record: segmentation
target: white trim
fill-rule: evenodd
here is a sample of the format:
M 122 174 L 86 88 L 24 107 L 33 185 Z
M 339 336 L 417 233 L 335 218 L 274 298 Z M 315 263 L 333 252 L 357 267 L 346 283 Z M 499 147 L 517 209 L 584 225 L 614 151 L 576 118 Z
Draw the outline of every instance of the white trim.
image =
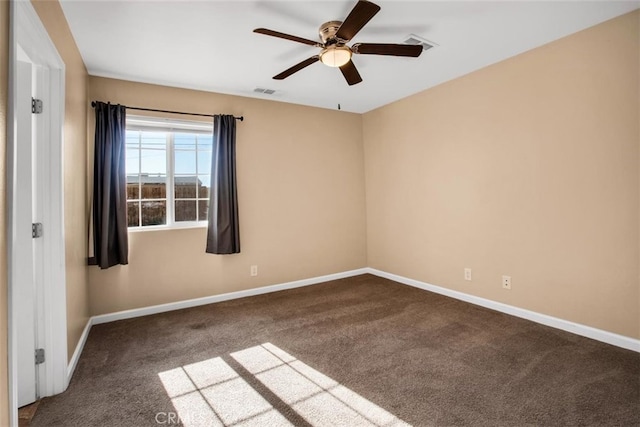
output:
M 128 233 L 142 233 L 147 232 L 166 231 L 177 230 L 200 229 L 205 229 L 209 226 L 207 221 L 198 221 L 196 222 L 181 222 L 175 223 L 171 226 L 164 225 L 152 226 L 138 226 L 128 227 Z
M 76 348 L 68 364 L 66 373 L 67 377 L 67 384 L 70 382 L 75 370 L 81 354 L 83 350 L 87 340 L 90 331 L 93 324 L 93 317 L 90 317 L 87 322 L 80 338 L 76 346 Z
M 136 115 L 131 121 L 127 114 L 127 139 L 130 139 L 129 131 L 137 132 L 135 148 L 130 147 L 127 143 L 127 150 L 133 149 L 137 150 L 138 163 L 137 172 L 127 173 L 127 182 L 130 177 L 135 177 L 138 184 L 138 198 L 128 199 L 128 202 L 135 203 L 138 207 L 138 225 L 128 225 L 128 231 L 145 230 L 161 230 L 191 228 L 197 228 L 206 226 L 206 220 L 200 221 L 176 221 L 175 215 L 176 199 L 175 195 L 176 179 L 181 177 L 192 176 L 196 177 L 198 181 L 204 176 L 210 176 L 210 171 L 199 170 L 199 161 L 195 162 L 195 170 L 190 174 L 176 172 L 175 156 L 178 152 L 191 152 L 195 155 L 202 153 L 210 152 L 210 149 L 200 150 L 198 141 L 208 140 L 212 137 L 213 127 L 211 122 L 208 132 L 200 132 L 186 126 L 187 121 L 175 121 L 178 127 L 174 129 L 166 127 L 162 128 L 154 126 L 132 126 L 130 122 L 139 123 L 155 123 L 143 118 L 135 122 Z M 165 224 L 157 225 L 142 225 L 143 215 L 140 204 L 147 201 L 166 202 L 166 213 Z M 151 199 L 143 198 L 142 188 L 145 183 L 144 177 L 148 175 L 160 177 L 164 175 L 166 179 L 166 197 Z M 165 153 L 166 161 L 165 173 L 144 171 L 142 167 L 143 150 L 151 150 Z M 144 147 L 143 133 L 155 132 L 163 133 L 165 137 L 165 143 L 163 148 L 155 147 Z M 175 139 L 175 134 L 188 134 L 196 134 L 195 144 L 193 148 L 176 148 Z M 192 202 L 196 204 L 196 217 L 200 217 L 200 201 L 208 201 L 208 197 L 203 198 L 198 191 L 194 197 L 183 197 L 178 199 Z M 209 144 L 199 143 L 209 149 Z M 166 123 L 174 123 L 173 120 Z
M 134 309 L 94 316 L 88 320 L 67 369 L 68 382 L 70 381 L 86 342 L 92 326 L 105 323 L 204 305 L 312 285 L 365 274 L 370 274 L 427 291 L 432 292 L 501 312 L 562 330 L 633 351 L 640 352 L 640 340 L 638 340 L 575 323 L 490 300 L 437 286 L 367 267 L 358 269 L 317 277 L 217 295 Z
M 44 179 L 45 183 L 44 193 L 47 194 L 47 206 L 44 210 L 42 221 L 46 226 L 47 239 L 44 240 L 44 258 L 43 267 L 44 275 L 48 280 L 41 293 L 44 304 L 45 323 L 44 346 L 47 352 L 47 361 L 51 362 L 47 373 L 47 381 L 42 396 L 47 396 L 59 393 L 67 389 L 66 363 L 68 359 L 67 348 L 66 275 L 64 209 L 64 137 L 63 133 L 65 110 L 65 68 L 63 63 L 61 68 L 49 70 L 51 81 L 49 99 L 58 101 L 58 105 L 50 112 L 50 132 L 48 136 L 49 151 L 48 174 Z
M 366 272 L 374 275 L 407 285 L 446 296 L 480 306 L 562 330 L 636 352 L 640 352 L 640 340 L 613 333 L 565 320 L 502 303 L 434 285 L 375 269 L 367 267 Z
M 171 118 L 163 118 L 152 116 L 142 116 L 126 113 L 126 121 L 127 129 L 134 130 L 172 132 L 184 132 L 211 134 L 213 133 L 213 122 L 211 118 L 209 121 L 181 120 Z
M 15 182 L 15 171 L 13 166 L 15 147 L 17 147 L 16 137 L 17 119 L 16 109 L 17 89 L 17 64 L 19 54 L 24 52 L 18 45 L 16 41 L 18 24 L 15 18 L 18 14 L 16 3 L 12 1 L 9 5 L 10 9 L 9 27 L 9 53 L 7 123 L 6 164 L 7 171 L 6 196 L 7 201 L 13 201 L 13 181 Z M 18 410 L 17 406 L 18 398 L 17 381 L 18 376 L 17 355 L 17 326 L 14 320 L 17 307 L 12 306 L 15 295 L 11 285 L 13 257 L 11 250 L 13 235 L 12 225 L 13 219 L 13 209 L 7 207 L 6 214 L 7 268 L 6 276 L 8 284 L 8 335 L 7 339 L 8 343 L 7 353 L 8 363 L 8 392 L 9 426 L 18 426 Z
M 222 294 L 170 303 L 140 308 L 94 316 L 91 321 L 93 325 L 116 321 L 187 308 L 225 301 L 252 296 L 312 285 L 329 281 L 361 275 L 368 272 L 366 268 L 354 270 L 290 282 Z
M 70 382 L 93 325 L 144 316 L 214 303 L 290 289 L 312 285 L 334 280 L 356 276 L 364 274 L 368 272 L 366 268 L 362 268 L 328 275 L 257 288 L 194 299 L 141 308 L 94 316 L 89 318 L 67 367 L 67 383 Z
M 38 334 L 43 338 L 37 343 L 46 349 L 47 361 L 42 367 L 39 388 L 41 397 L 63 392 L 67 386 L 66 292 L 63 205 L 63 137 L 65 82 L 65 65 L 33 7 L 30 1 L 11 1 L 10 6 L 10 37 L 7 158 L 7 198 L 10 207 L 7 220 L 8 262 L 9 325 L 8 336 L 10 425 L 17 425 L 17 330 L 16 315 L 17 303 L 13 277 L 17 261 L 13 254 L 16 246 L 22 239 L 14 228 L 16 215 L 24 214 L 13 202 L 17 186 L 15 166 L 15 156 L 17 144 L 16 79 L 17 56 L 21 48 L 35 65 L 48 69 L 48 92 L 41 95 L 50 101 L 43 114 L 49 117 L 48 124 L 50 130 L 47 141 L 50 160 L 45 192 L 43 222 L 45 226 L 45 233 L 43 271 L 48 280 L 47 285 L 38 289 L 38 298 L 44 298 L 42 322 L 45 326 Z

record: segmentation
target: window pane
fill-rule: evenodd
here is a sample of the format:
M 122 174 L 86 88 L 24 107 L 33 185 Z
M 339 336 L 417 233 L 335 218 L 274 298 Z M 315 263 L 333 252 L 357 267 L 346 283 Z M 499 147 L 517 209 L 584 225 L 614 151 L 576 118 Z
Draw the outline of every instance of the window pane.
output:
M 140 152 L 136 144 L 132 149 L 131 146 L 127 145 L 126 152 L 126 174 L 139 174 L 139 160 Z
M 197 140 L 198 150 L 209 150 L 209 152 L 212 148 L 212 135 L 205 135 L 199 134 L 197 138 L 199 138 Z
M 184 198 L 196 198 L 196 176 L 174 176 L 175 194 L 175 199 Z
M 166 175 L 152 175 L 144 174 L 140 176 L 142 184 L 142 192 L 141 199 L 161 199 L 166 198 L 166 189 L 167 185 L 166 182 L 167 178 Z
M 202 186 L 205 187 L 209 188 L 211 185 L 211 175 L 205 174 L 203 174 L 198 175 L 198 178 L 201 183 Z
M 141 152 L 141 172 L 148 174 L 166 174 L 166 150 L 147 150 L 143 149 Z
M 211 155 L 212 157 L 211 151 L 197 151 L 198 173 L 201 174 L 209 174 L 211 171 Z
M 196 171 L 196 154 L 195 150 L 190 151 L 180 150 L 175 150 L 175 173 L 180 174 L 191 174 L 195 175 Z
M 127 199 L 138 199 L 139 197 L 139 176 L 137 175 L 127 175 Z
M 185 221 L 196 221 L 196 200 L 177 200 L 175 203 L 175 218 L 176 222 Z
M 166 224 L 166 201 L 146 201 L 142 203 L 142 226 L 158 225 L 162 225 Z
M 165 132 L 141 132 L 141 144 L 142 148 L 166 149 L 166 142 L 167 138 Z
M 139 226 L 166 225 L 168 221 L 167 209 L 173 209 L 175 222 L 206 220 L 210 187 L 211 154 L 213 138 L 211 134 L 205 134 L 190 130 L 172 132 L 150 128 L 150 130 L 126 130 L 126 159 L 128 224 L 135 227 Z M 169 205 L 170 190 L 174 194 L 173 206 Z M 168 162 L 172 169 L 174 176 L 170 178 Z M 173 182 L 172 189 L 168 184 Z
M 196 146 L 196 134 L 180 133 L 174 133 L 174 144 L 176 149 L 186 149 L 195 150 Z
M 127 204 L 128 226 L 131 227 L 135 227 L 139 225 L 139 202 L 128 202 Z
M 210 179 L 210 175 L 199 175 L 198 178 L 198 198 L 203 198 L 208 199 L 209 195 Z
M 126 143 L 127 145 L 132 144 L 137 145 L 139 140 L 139 132 L 137 131 L 130 130 L 126 130 Z
M 199 221 L 206 221 L 207 219 L 208 205 L 208 200 L 199 200 L 198 203 L 198 216 Z

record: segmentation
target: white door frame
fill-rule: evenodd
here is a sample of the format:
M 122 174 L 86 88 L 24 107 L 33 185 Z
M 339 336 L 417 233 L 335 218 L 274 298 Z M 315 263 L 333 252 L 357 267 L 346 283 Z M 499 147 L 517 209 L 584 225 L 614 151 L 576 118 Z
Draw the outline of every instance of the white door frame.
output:
M 37 201 L 43 205 L 41 221 L 44 225 L 44 254 L 42 266 L 43 277 L 47 280 L 45 287 L 41 281 L 36 291 L 38 295 L 38 344 L 44 348 L 46 353 L 46 362 L 39 367 L 39 381 L 38 390 L 41 397 L 57 394 L 65 390 L 68 385 L 65 256 L 64 228 L 63 133 L 65 106 L 65 65 L 33 7 L 30 1 L 11 0 L 10 5 L 10 34 L 9 85 L 7 156 L 7 198 L 9 205 L 7 220 L 8 309 L 9 313 L 8 347 L 10 423 L 17 427 L 17 350 L 16 299 L 13 277 L 20 262 L 13 255 L 17 245 L 31 244 L 31 236 L 17 235 L 14 218 L 33 213 L 24 211 L 24 207 L 15 203 L 17 190 L 23 191 L 16 181 L 17 117 L 15 108 L 17 95 L 15 91 L 18 45 L 35 64 L 45 69 L 46 91 L 41 97 L 46 101 L 42 114 L 48 134 L 37 146 L 41 158 L 48 160 L 38 165 L 44 177 L 40 191 L 44 196 Z

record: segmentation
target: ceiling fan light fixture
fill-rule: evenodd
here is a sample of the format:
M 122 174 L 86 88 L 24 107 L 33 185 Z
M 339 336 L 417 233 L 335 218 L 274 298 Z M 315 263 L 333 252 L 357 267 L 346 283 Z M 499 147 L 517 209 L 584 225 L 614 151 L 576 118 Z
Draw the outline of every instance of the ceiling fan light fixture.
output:
M 328 21 L 321 25 L 318 32 L 321 43 L 296 36 L 264 28 L 256 28 L 253 32 L 320 48 L 321 52 L 298 63 L 273 77 L 276 80 L 282 80 L 317 62 L 321 62 L 330 67 L 339 68 L 349 87 L 362 82 L 362 78 L 351 58 L 353 54 L 372 55 L 381 55 L 403 57 L 419 57 L 424 47 L 417 45 L 382 43 L 355 43 L 351 47 L 347 46 L 364 26 L 380 11 L 380 7 L 369 0 L 358 0 L 347 16 L 344 21 Z
M 352 53 L 349 47 L 345 46 L 329 46 L 322 51 L 320 55 L 320 59 L 322 63 L 328 66 L 333 67 L 340 67 L 344 65 L 350 61 Z

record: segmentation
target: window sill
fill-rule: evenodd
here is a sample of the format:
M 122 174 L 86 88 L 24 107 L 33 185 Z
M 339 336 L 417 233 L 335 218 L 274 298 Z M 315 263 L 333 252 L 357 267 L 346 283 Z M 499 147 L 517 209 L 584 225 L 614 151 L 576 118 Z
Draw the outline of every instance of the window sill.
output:
M 207 228 L 207 221 L 203 222 L 191 223 L 177 225 L 165 226 L 167 225 L 154 226 L 136 227 L 132 227 L 128 228 L 128 233 L 136 233 L 154 231 L 164 231 L 179 230 L 192 229 Z

